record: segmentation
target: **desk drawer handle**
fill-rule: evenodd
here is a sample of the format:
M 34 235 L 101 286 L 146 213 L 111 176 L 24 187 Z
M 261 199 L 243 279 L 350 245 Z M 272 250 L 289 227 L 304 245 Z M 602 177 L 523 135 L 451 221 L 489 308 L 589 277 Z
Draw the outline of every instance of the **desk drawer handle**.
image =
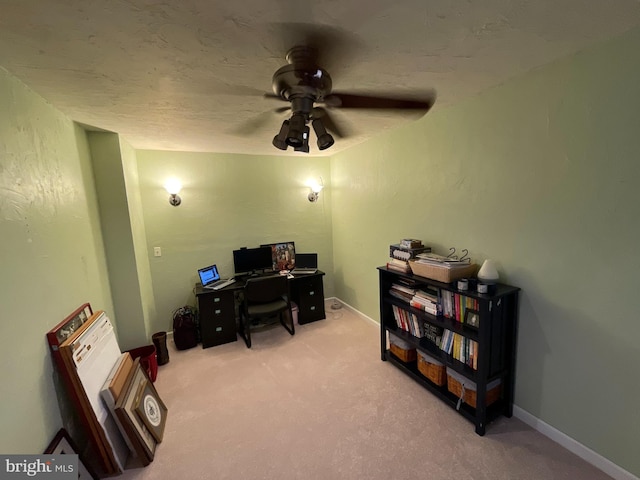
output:
M 311 306 L 310 309 L 311 311 L 312 309 L 312 311 L 316 309 L 316 307 L 315 306 Z
M 217 332 L 221 332 L 222 331 L 222 327 L 216 327 L 215 331 Z
M 315 292 L 314 291 L 310 291 L 309 294 L 310 296 L 314 295 Z
M 217 315 L 219 315 L 221 313 L 221 309 L 217 309 L 213 312 Z
M 215 297 L 214 300 L 214 302 L 220 302 L 221 298 L 220 300 L 220 297 Z

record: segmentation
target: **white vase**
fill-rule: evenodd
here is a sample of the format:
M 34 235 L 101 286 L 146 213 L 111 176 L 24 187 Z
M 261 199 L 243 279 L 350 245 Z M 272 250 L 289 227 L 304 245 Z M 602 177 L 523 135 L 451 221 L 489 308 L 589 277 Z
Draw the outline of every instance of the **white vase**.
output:
M 478 279 L 484 283 L 490 285 L 497 283 L 499 279 L 499 275 L 494 260 L 485 260 L 477 274 Z

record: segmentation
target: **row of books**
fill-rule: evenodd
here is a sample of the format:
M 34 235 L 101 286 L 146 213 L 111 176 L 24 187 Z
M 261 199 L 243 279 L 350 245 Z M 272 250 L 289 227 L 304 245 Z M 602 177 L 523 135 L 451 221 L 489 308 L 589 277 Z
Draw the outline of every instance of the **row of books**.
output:
M 479 317 L 477 314 L 479 307 L 478 300 L 461 294 L 445 290 L 440 291 L 440 302 L 442 314 L 445 318 L 450 318 L 462 323 L 469 323 L 475 327 L 479 327 Z M 476 314 L 470 319 L 467 315 L 467 310 L 473 310 Z
M 469 366 L 475 370 L 477 370 L 477 358 L 478 346 L 477 342 L 445 328 L 441 341 L 440 348 L 457 360 Z
M 441 315 L 461 323 L 465 323 L 478 329 L 480 319 L 478 310 L 479 306 L 478 300 L 464 295 L 446 290 L 441 290 L 432 288 L 425 286 L 418 287 L 406 285 L 399 283 L 393 283 L 390 288 L 389 294 L 401 300 L 406 302 L 411 306 L 436 316 Z
M 407 332 L 416 337 L 421 338 L 426 338 L 437 346 L 441 346 L 441 341 L 444 329 L 428 322 L 422 321 L 414 314 L 394 305 L 393 304 L 392 309 L 397 326 L 402 330 Z
M 416 337 L 421 338 L 424 336 L 424 324 L 418 319 L 416 315 L 409 312 L 394 305 L 391 307 L 398 327 Z

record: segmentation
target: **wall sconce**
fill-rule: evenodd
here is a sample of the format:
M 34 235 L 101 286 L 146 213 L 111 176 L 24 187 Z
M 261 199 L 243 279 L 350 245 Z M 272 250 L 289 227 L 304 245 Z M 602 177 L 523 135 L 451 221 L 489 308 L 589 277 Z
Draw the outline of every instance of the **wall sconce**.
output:
M 173 206 L 177 206 L 181 204 L 181 199 L 178 194 L 181 190 L 182 186 L 180 181 L 176 179 L 172 178 L 167 181 L 164 186 L 166 190 L 170 195 L 169 199 L 169 203 Z
M 316 202 L 323 187 L 322 183 L 319 184 L 315 182 L 311 182 L 309 186 L 311 191 L 308 195 L 308 200 L 311 202 Z

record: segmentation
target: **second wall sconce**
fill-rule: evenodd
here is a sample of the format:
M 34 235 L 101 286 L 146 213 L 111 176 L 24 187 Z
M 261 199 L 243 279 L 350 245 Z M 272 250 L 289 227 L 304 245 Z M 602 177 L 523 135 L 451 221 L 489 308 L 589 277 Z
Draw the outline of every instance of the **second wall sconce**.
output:
M 316 202 L 323 187 L 322 183 L 311 182 L 309 185 L 311 190 L 309 194 L 308 195 L 308 200 L 311 202 Z
M 167 181 L 163 186 L 170 195 L 169 199 L 169 203 L 173 206 L 177 206 L 181 204 L 181 199 L 178 194 L 181 190 L 182 186 L 180 181 L 176 179 L 172 178 Z

